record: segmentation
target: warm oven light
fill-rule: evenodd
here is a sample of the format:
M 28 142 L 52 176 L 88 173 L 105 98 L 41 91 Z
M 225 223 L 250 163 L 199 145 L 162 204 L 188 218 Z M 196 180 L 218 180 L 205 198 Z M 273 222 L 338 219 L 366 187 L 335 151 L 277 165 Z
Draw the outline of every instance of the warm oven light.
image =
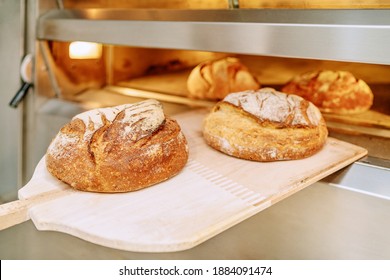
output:
M 69 57 L 73 59 L 97 59 L 101 57 L 102 53 L 102 45 L 98 43 L 85 42 L 75 41 L 77 42 L 72 42 L 69 47 Z

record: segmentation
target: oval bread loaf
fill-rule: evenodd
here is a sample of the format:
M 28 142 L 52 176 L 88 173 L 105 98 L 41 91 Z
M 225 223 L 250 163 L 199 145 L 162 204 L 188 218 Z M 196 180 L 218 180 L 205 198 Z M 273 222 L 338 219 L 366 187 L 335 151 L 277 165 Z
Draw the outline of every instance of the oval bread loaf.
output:
M 165 116 L 161 104 L 155 100 L 148 100 L 138 103 L 121 105 L 116 107 L 96 109 L 77 115 L 67 124 L 63 126 L 48 148 L 46 155 L 46 164 L 49 172 L 62 181 L 79 190 L 97 192 L 123 192 L 139 190 L 165 180 L 177 174 L 186 164 L 188 157 L 188 149 L 186 140 L 177 122 Z
M 325 70 L 323 71 L 314 71 L 302 74 L 295 77 L 282 88 L 282 91 L 286 93 L 298 95 L 308 100 L 318 107 L 322 112 L 338 114 L 351 114 L 360 113 L 369 110 L 373 103 L 373 94 L 369 86 L 364 81 L 353 76 L 350 72 L 344 71 L 335 71 Z
M 251 74 L 246 66 L 241 63 L 239 59 L 232 57 L 228 57 L 218 60 L 204 62 L 195 67 L 191 72 L 187 80 L 188 96 L 195 99 L 222 100 L 228 93 L 247 90 L 255 90 L 261 87 L 256 78 Z
M 257 161 L 271 161 L 301 159 L 312 155 L 322 148 L 326 140 L 328 133 L 325 122 L 319 110 L 311 103 L 298 96 L 285 94 L 270 88 L 265 88 L 257 91 L 247 91 L 229 94 L 221 102 L 217 103 L 208 116 L 204 119 L 203 133 L 206 143 L 215 149 L 232 156 L 239 158 Z

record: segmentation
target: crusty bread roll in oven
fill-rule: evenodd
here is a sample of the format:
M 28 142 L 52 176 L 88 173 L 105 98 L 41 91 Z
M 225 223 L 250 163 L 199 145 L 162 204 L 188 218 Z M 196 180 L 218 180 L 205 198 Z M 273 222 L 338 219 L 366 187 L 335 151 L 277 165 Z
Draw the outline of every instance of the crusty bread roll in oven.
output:
M 340 114 L 349 114 L 360 113 L 369 110 L 373 102 L 373 94 L 370 88 L 363 80 L 355 78 L 350 72 L 344 71 L 333 71 L 328 70 L 324 71 L 314 71 L 302 74 L 295 77 L 281 89 L 286 93 L 298 95 L 308 100 L 318 107 L 322 112 Z
M 276 91 L 270 87 L 255 91 L 247 91 L 229 94 L 224 100 L 216 104 L 209 115 L 204 119 L 203 133 L 206 143 L 215 149 L 232 156 L 239 158 L 257 161 L 269 161 L 301 159 L 312 155 L 322 148 L 326 140 L 328 133 L 325 122 L 319 110 L 311 103 L 296 95 L 289 95 Z
M 85 112 L 74 117 L 71 122 L 63 126 L 48 148 L 46 155 L 46 163 L 48 172 L 77 190 L 99 192 L 124 192 L 138 190 L 165 180 L 177 174 L 186 164 L 188 157 L 188 149 L 186 140 L 177 122 L 165 116 L 161 104 L 153 99 L 137 103 L 122 105 L 116 107 L 97 109 Z
M 219 60 L 209 61 L 200 64 L 192 70 L 187 80 L 188 96 L 195 99 L 222 100 L 228 93 L 247 90 L 255 90 L 260 88 L 260 84 L 253 75 L 249 72 L 248 68 L 241 63 L 239 59 L 232 57 L 228 57 Z

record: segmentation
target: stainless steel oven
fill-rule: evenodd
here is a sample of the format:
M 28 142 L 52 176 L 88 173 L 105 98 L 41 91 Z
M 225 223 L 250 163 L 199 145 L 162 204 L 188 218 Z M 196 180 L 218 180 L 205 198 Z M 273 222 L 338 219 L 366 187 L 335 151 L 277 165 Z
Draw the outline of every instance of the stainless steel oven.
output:
M 390 259 L 390 84 L 390 54 L 387 49 L 390 42 L 390 1 L 365 1 L 356 5 L 351 1 L 336 4 L 332 1 L 284 1 L 281 5 L 270 1 L 187 1 L 183 3 L 179 1 L 51 1 L 26 1 L 26 52 L 32 55 L 32 84 L 21 103 L 23 107 L 23 149 L 20 173 L 22 185 L 29 180 L 35 167 L 58 129 L 74 115 L 87 109 L 133 102 L 147 98 L 155 98 L 162 101 L 167 112 L 174 114 L 212 105 L 207 101 L 187 98 L 186 80 L 192 68 L 203 61 L 228 56 L 239 57 L 264 85 L 279 88 L 294 75 L 313 69 L 333 69 L 350 71 L 367 82 L 374 91 L 374 104 L 368 115 L 345 117 L 325 115 L 331 136 L 367 148 L 368 156 L 337 172 L 194 248 L 183 252 L 158 254 L 136 253 L 104 248 L 61 233 L 38 232 L 30 221 L 0 232 L 0 257 L 5 258 L 161 258 L 212 259 L 217 258 L 278 259 Z M 76 53 L 83 43 L 95 51 L 84 54 Z

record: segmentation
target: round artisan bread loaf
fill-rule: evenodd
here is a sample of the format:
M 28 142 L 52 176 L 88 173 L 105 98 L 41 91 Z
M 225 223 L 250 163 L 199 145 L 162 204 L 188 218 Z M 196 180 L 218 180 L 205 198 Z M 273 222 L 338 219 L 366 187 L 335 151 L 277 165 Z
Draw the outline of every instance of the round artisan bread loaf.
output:
M 373 103 L 373 94 L 369 86 L 363 80 L 359 79 L 349 72 L 345 71 L 338 71 L 324 70 L 322 71 L 313 71 L 302 74 L 295 77 L 282 88 L 282 91 L 286 93 L 298 95 L 308 100 L 318 107 L 322 112 L 338 114 L 351 114 L 360 113 L 369 110 Z
M 203 128 L 203 133 L 206 143 L 215 149 L 232 156 L 248 160 L 261 161 L 294 160 L 309 157 L 321 149 L 325 143 L 328 133 L 325 122 L 319 110 L 311 103 L 296 95 L 288 95 L 277 91 L 271 88 L 265 88 L 255 91 L 248 91 L 232 93 L 216 104 L 204 121 Z
M 247 90 L 255 90 L 260 88 L 260 85 L 256 78 L 251 74 L 246 66 L 241 63 L 239 59 L 232 57 L 228 57 L 222 59 L 204 62 L 196 66 L 191 72 L 187 80 L 188 96 L 195 99 L 222 100 L 228 93 Z
M 96 109 L 77 115 L 67 124 L 63 126 L 48 148 L 46 155 L 46 165 L 49 172 L 62 181 L 79 190 L 97 192 L 125 192 L 138 190 L 163 181 L 177 174 L 186 164 L 188 157 L 188 149 L 186 140 L 177 122 L 165 116 L 161 104 L 155 100 L 148 100 L 138 103 L 121 105 L 116 107 Z

